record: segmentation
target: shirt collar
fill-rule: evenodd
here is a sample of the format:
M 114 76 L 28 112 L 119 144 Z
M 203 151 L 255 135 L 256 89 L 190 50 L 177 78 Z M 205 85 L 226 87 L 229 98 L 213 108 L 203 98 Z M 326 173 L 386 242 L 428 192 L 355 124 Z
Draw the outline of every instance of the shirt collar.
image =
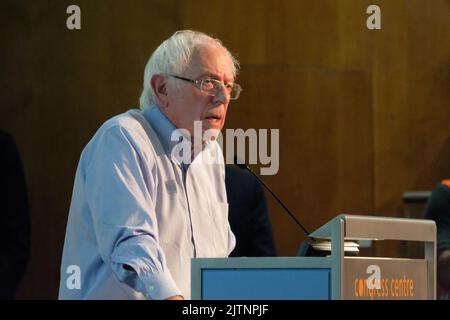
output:
M 174 125 L 166 116 L 157 106 L 150 106 L 144 110 L 144 116 L 150 124 L 158 136 L 164 149 L 167 154 L 171 154 L 172 148 L 179 142 L 175 141 L 172 141 L 171 138 L 173 131 L 177 129 Z
M 172 141 L 171 137 L 173 132 L 177 129 L 175 126 L 166 116 L 155 104 L 144 109 L 143 114 L 146 119 L 150 124 L 158 136 L 164 149 L 166 153 L 170 156 L 173 149 L 180 141 Z M 214 149 L 213 146 L 218 143 L 209 141 L 205 143 L 202 152 L 203 152 L 209 149 Z M 171 159 L 174 160 L 181 165 L 185 169 L 189 168 L 189 164 L 181 163 L 175 159 Z M 196 160 L 194 158 L 194 163 Z

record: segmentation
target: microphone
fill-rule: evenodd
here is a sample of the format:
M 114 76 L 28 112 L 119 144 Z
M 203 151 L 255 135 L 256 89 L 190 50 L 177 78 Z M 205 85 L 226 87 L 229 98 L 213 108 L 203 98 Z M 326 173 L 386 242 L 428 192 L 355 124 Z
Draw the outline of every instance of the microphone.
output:
M 311 233 L 304 227 L 291 211 L 284 203 L 271 189 L 256 173 L 254 173 L 252 169 L 243 161 L 235 155 L 234 160 L 235 164 L 241 169 L 246 170 L 252 174 L 264 187 L 277 201 L 295 222 L 302 230 L 304 232 L 308 239 L 312 241 L 312 242 L 316 242 L 316 240 L 308 235 Z

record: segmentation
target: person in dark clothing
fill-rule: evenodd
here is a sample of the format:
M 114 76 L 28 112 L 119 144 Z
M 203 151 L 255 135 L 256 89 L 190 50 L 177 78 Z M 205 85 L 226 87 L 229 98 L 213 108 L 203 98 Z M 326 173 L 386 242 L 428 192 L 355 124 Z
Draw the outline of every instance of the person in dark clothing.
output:
M 445 180 L 433 188 L 430 198 L 428 200 L 425 214 L 425 218 L 432 219 L 436 222 L 437 232 L 437 278 L 441 295 L 447 295 L 446 299 L 450 298 L 449 294 L 450 292 L 450 180 Z
M 28 205 L 25 180 L 19 153 L 12 137 L 6 133 L 0 131 L 0 168 L 2 168 L 2 173 L 0 176 L 0 226 L 2 231 L 0 234 L 0 299 L 14 299 L 16 291 L 25 271 L 29 257 L 30 247 L 30 229 Z
M 263 188 L 257 179 L 247 171 L 240 168 L 233 164 L 227 164 L 225 174 L 225 181 L 229 207 L 229 220 L 231 228 L 236 238 L 236 246 L 230 255 L 232 257 L 240 257 L 245 256 L 249 257 L 276 256 L 276 251 L 268 212 Z

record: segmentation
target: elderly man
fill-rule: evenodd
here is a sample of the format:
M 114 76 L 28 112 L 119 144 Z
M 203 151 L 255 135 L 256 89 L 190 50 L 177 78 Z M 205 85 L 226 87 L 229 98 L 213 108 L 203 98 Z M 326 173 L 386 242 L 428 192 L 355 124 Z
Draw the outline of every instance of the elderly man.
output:
M 190 297 L 190 261 L 192 257 L 226 257 L 235 247 L 235 239 L 228 222 L 228 206 L 225 188 L 223 156 L 214 134 L 204 135 L 207 131 L 217 132 L 223 127 L 229 102 L 239 97 L 241 89 L 234 81 L 239 64 L 221 42 L 202 33 L 187 30 L 177 32 L 159 46 L 151 56 L 145 69 L 144 86 L 140 101 L 142 110 L 131 110 L 105 122 L 82 152 L 75 179 L 62 260 L 59 299 L 181 299 Z M 191 142 L 191 153 L 181 159 L 173 154 L 180 142 L 179 138 Z M 201 161 L 206 157 L 222 160 L 210 162 Z M 197 153 L 194 144 L 201 140 Z M 182 133 L 178 135 L 174 134 L 178 128 Z

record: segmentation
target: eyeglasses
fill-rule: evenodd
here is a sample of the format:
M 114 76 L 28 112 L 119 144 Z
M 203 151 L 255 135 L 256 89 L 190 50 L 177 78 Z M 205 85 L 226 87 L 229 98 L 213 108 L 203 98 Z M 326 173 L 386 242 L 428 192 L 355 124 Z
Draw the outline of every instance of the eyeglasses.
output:
M 226 91 L 229 95 L 231 100 L 237 100 L 240 94 L 243 89 L 239 84 L 233 83 L 222 84 L 222 82 L 214 79 L 210 79 L 194 80 L 178 76 L 172 75 L 172 77 L 189 82 L 193 83 L 200 91 L 205 93 L 211 96 L 216 96 L 221 90 L 224 86 Z

